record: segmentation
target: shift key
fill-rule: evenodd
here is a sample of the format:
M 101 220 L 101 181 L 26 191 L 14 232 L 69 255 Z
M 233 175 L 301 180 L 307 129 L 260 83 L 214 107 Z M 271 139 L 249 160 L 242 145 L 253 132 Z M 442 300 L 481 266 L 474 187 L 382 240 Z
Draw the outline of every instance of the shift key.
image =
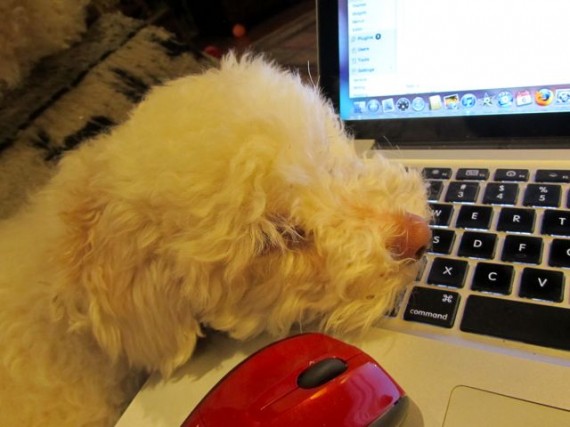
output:
M 419 287 L 413 287 L 404 315 L 405 320 L 420 322 L 442 327 L 451 328 L 454 323 L 460 297 L 458 293 L 451 291 Z

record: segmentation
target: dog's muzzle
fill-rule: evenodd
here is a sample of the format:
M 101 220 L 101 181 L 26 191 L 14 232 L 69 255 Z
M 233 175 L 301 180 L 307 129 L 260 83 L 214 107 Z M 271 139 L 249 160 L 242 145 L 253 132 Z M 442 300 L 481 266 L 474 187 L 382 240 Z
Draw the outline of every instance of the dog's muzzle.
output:
M 402 260 L 408 259 L 419 260 L 431 245 L 432 241 L 432 234 L 428 222 L 423 218 L 417 215 L 411 213 L 407 213 L 402 216 L 400 226 L 403 232 L 398 235 L 391 244 L 390 248 L 395 259 Z

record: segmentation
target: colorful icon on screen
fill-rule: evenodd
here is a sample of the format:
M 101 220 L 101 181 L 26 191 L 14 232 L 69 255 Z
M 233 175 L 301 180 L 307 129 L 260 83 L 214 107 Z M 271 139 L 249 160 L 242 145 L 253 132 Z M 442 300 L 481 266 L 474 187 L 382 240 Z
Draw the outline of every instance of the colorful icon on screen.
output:
M 459 106 L 459 95 L 457 94 L 452 94 L 454 95 L 449 95 L 444 97 L 444 102 L 446 109 L 455 110 L 457 110 Z
M 529 90 L 521 90 L 516 93 L 515 100 L 516 105 L 520 107 L 523 106 L 528 105 L 532 103 L 532 98 L 531 94 Z
M 535 94 L 535 100 L 538 105 L 543 106 L 547 106 L 551 104 L 553 102 L 554 98 L 554 94 L 552 90 L 545 88 L 538 90 Z
M 410 105 L 410 101 L 406 98 L 400 98 L 396 103 L 397 108 L 401 111 L 403 112 L 409 109 Z
M 382 107 L 384 112 L 394 112 L 395 110 L 395 105 L 394 100 L 393 98 L 389 98 L 387 99 L 383 99 L 382 102 Z
M 570 89 L 558 89 L 556 92 L 556 103 L 559 104 L 566 105 L 570 105 Z
M 464 108 L 469 109 L 476 107 L 477 99 L 475 95 L 471 93 L 467 93 L 461 97 L 461 104 L 462 104 Z
M 380 109 L 380 103 L 379 101 L 375 99 L 372 99 L 368 101 L 366 105 L 368 111 L 372 113 L 375 113 L 379 111 Z
M 442 100 L 440 95 L 433 95 L 429 97 L 429 100 L 430 110 L 438 110 L 442 108 Z
M 363 101 L 356 101 L 354 102 L 353 103 L 353 112 L 357 114 L 361 114 L 365 112 L 366 110 L 366 103 Z
M 514 101 L 512 93 L 508 91 L 501 91 L 497 96 L 497 105 L 502 108 L 508 108 L 512 106 Z
M 424 110 L 426 104 L 425 100 L 421 97 L 418 96 L 413 99 L 411 104 L 414 111 L 419 111 L 417 112 Z

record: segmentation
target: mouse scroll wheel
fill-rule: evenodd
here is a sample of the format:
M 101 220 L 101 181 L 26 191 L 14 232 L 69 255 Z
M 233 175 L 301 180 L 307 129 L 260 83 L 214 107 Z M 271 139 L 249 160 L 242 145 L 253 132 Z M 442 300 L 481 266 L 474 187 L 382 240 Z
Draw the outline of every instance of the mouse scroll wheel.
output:
M 297 380 L 298 386 L 305 389 L 308 389 L 320 386 L 333 379 L 347 370 L 348 365 L 343 360 L 336 358 L 328 358 L 313 364 L 303 371 L 299 376 Z

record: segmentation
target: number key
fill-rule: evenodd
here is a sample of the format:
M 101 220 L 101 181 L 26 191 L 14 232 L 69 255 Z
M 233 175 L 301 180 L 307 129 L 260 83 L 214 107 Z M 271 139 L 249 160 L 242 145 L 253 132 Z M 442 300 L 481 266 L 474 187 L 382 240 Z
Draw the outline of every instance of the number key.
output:
M 529 184 L 525 192 L 523 203 L 526 206 L 553 207 L 558 207 L 561 199 L 561 188 L 559 185 L 539 184 Z
M 492 204 L 515 205 L 518 193 L 518 185 L 510 183 L 502 184 L 504 183 L 489 183 L 486 188 L 483 200 L 483 203 L 488 204 Z
M 479 190 L 479 184 L 475 182 L 451 182 L 449 185 L 448 190 L 445 197 L 445 202 L 460 202 L 471 203 L 476 201 Z

